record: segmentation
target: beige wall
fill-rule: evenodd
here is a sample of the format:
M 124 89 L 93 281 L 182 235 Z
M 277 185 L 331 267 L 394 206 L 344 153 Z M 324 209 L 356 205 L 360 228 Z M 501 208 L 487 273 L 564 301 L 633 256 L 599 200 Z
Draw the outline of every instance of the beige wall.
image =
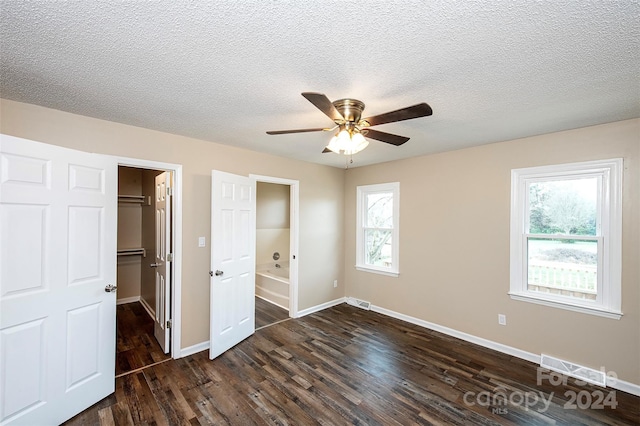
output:
M 258 182 L 256 194 L 256 265 L 269 264 L 273 267 L 273 255 L 276 251 L 280 255 L 279 263 L 288 262 L 289 258 L 290 244 L 290 186 L 263 182 Z
M 215 169 L 246 176 L 253 174 L 298 180 L 300 184 L 300 244 L 298 256 L 299 264 L 299 310 L 343 297 L 343 288 L 333 288 L 333 280 L 343 281 L 343 258 L 344 170 L 292 160 L 228 146 L 77 115 L 7 100 L 0 100 L 0 132 L 15 136 L 86 151 L 179 164 L 183 164 L 183 257 L 182 290 L 182 348 L 208 341 L 210 246 L 211 170 Z M 198 249 L 198 236 L 207 236 L 207 247 Z
M 290 186 L 286 185 L 263 182 L 257 182 L 256 211 L 256 229 L 288 229 L 290 225 Z
M 473 148 L 352 169 L 347 172 L 345 184 L 345 259 L 346 295 L 368 300 L 375 305 L 536 354 L 545 353 L 598 369 L 616 372 L 621 379 L 640 384 L 640 238 L 640 120 L 636 119 Z M 509 276 L 510 170 L 514 168 L 611 158 L 624 158 L 622 319 L 616 320 L 512 300 L 508 296 Z M 355 233 L 356 185 L 400 181 L 400 277 L 394 278 L 355 270 Z M 497 313 L 507 314 L 507 326 L 497 325 Z
M 118 249 L 142 248 L 142 205 L 138 203 L 118 202 L 118 209 L 117 238 Z M 128 299 L 141 296 L 141 266 L 144 259 L 139 255 L 128 255 L 126 256 L 118 256 L 117 269 L 117 300 Z M 126 167 L 118 167 L 118 195 L 142 195 L 142 170 Z

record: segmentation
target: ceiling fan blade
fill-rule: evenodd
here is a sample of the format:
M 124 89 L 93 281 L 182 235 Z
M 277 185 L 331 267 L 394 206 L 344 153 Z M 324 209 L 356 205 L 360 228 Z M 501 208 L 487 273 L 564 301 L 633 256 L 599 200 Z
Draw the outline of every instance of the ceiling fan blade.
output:
M 304 97 L 320 110 L 331 119 L 334 121 L 339 120 L 344 120 L 344 118 L 329 99 L 325 95 L 320 93 L 310 92 L 303 92 L 302 95 Z
M 408 141 L 411 138 L 388 133 L 379 131 L 372 129 L 364 129 L 360 132 L 366 137 L 387 143 L 397 146 L 401 145 Z
M 378 115 L 366 118 L 360 121 L 366 121 L 371 126 L 417 118 L 432 115 L 433 111 L 429 105 L 425 103 L 421 103 L 416 105 Z
M 323 151 L 321 152 L 323 153 L 325 153 L 334 152 L 325 147 Z
M 310 128 L 306 129 L 301 129 L 287 130 L 269 131 L 265 132 L 270 135 L 277 135 L 282 134 L 299 133 L 312 132 L 329 130 L 331 129 L 323 128 Z

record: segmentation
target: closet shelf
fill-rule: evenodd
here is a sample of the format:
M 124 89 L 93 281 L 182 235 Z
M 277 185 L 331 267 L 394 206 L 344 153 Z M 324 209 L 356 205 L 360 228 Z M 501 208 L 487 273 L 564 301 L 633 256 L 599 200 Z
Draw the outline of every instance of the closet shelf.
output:
M 117 256 L 124 256 L 141 255 L 146 258 L 146 252 L 145 248 L 131 248 L 129 249 L 118 249 L 117 252 Z
M 146 197 L 143 195 L 118 195 L 118 202 L 121 203 L 131 203 L 146 204 Z

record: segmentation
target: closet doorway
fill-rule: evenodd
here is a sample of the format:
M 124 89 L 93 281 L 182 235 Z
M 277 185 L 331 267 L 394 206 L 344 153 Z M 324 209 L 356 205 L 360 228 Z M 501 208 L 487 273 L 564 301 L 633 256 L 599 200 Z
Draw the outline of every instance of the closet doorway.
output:
M 116 325 L 117 332 L 116 351 L 116 377 L 171 359 L 171 323 L 172 301 L 171 292 L 173 232 L 172 195 L 172 172 L 168 171 L 124 166 L 119 166 L 118 171 L 117 302 Z

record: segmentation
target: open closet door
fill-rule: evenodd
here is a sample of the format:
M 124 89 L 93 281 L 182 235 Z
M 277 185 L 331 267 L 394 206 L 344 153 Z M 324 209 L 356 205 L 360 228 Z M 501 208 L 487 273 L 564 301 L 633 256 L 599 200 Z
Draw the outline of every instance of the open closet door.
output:
M 213 170 L 212 175 L 212 206 L 210 304 L 210 358 L 213 359 L 254 333 L 255 327 L 255 224 L 256 217 L 255 181 L 246 177 Z
M 156 302 L 154 334 L 162 349 L 165 354 L 169 353 L 170 347 L 170 293 L 171 289 L 170 280 L 170 268 L 171 224 L 170 173 L 165 172 L 155 177 L 155 228 L 156 254 L 155 263 L 151 265 L 156 268 L 156 282 L 155 286 Z
M 116 282 L 117 163 L 114 158 L 26 140 L 0 134 L 0 349 L 0 424 L 60 424 L 113 392 L 115 384 Z

